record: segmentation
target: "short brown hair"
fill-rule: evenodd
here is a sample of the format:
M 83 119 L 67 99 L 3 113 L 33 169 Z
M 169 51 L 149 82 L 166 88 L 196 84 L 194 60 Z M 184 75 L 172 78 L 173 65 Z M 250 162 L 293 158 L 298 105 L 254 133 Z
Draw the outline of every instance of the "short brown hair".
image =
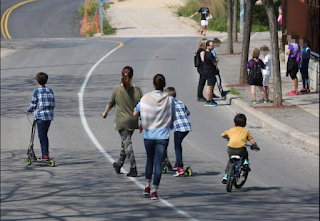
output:
M 241 114 L 237 114 L 234 119 L 234 122 L 236 126 L 238 126 L 245 127 L 246 125 L 246 117 L 245 115 L 240 113 Z
M 252 52 L 252 57 L 255 58 L 259 58 L 260 54 L 260 50 L 258 48 L 254 48 Z
M 214 43 L 218 43 L 221 44 L 221 40 L 217 38 L 214 38 L 213 41 Z
M 48 79 L 48 75 L 47 74 L 43 72 L 39 72 L 36 76 L 36 78 L 37 82 L 41 85 L 45 85 L 46 84 Z
M 176 97 L 176 91 L 174 87 L 168 87 L 164 90 L 170 95 L 168 96 Z

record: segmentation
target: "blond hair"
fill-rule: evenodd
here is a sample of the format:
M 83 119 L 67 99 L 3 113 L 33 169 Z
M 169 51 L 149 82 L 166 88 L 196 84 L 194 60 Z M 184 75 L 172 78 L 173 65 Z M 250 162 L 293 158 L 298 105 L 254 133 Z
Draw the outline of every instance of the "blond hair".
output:
M 201 48 L 205 50 L 206 50 L 206 44 L 207 40 L 208 39 L 205 38 L 201 39 L 198 45 L 197 51 Z
M 254 48 L 252 52 L 252 57 L 255 58 L 259 58 L 260 54 L 260 50 L 258 48 Z

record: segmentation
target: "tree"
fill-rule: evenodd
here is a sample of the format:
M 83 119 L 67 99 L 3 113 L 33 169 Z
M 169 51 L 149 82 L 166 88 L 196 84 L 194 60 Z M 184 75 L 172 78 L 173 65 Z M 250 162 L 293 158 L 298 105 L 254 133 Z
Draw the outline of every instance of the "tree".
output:
M 274 94 L 274 106 L 281 106 L 282 104 L 282 93 L 281 78 L 280 65 L 279 52 L 278 37 L 277 24 L 277 20 L 274 8 L 273 0 L 262 0 L 262 3 L 266 11 L 269 23 L 270 36 L 271 40 L 272 65 L 273 74 Z
M 229 53 L 233 53 L 233 49 L 232 36 L 232 0 L 227 0 L 227 4 L 228 18 L 228 47 L 227 52 Z
M 253 10 L 255 4 L 257 0 L 246 0 L 245 20 L 245 24 L 243 36 L 242 52 L 241 57 L 241 64 L 240 73 L 239 84 L 247 84 L 248 82 L 248 74 L 246 66 L 247 66 L 249 50 L 250 42 L 251 28 L 252 24 Z
M 234 4 L 233 17 L 233 31 L 232 36 L 233 38 L 233 42 L 237 42 L 238 41 L 237 30 L 237 26 L 238 18 L 237 13 L 238 15 L 238 10 L 239 0 L 234 0 Z

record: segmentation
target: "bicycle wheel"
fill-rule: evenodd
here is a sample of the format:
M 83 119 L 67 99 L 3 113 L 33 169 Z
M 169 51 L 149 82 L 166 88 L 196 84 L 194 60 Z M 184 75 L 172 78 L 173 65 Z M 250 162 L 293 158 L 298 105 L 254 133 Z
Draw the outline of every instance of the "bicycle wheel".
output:
M 241 167 L 238 173 L 238 176 L 236 177 L 235 178 L 234 186 L 237 188 L 241 188 L 245 183 L 247 179 L 248 175 L 248 171 L 244 170 L 243 171 L 243 167 Z
M 230 166 L 230 167 L 227 180 L 227 184 L 226 188 L 227 192 L 231 192 L 233 184 L 234 184 L 234 164 L 233 162 Z

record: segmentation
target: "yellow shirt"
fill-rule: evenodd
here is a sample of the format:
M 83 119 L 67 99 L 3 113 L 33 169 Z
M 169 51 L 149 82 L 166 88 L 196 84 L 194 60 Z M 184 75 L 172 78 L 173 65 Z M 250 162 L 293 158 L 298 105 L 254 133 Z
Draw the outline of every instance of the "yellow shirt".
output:
M 229 136 L 229 141 L 228 146 L 234 148 L 238 148 L 245 147 L 247 142 L 247 140 L 249 140 L 253 139 L 253 138 L 249 131 L 246 129 L 242 127 L 234 127 L 224 132 L 225 134 Z

